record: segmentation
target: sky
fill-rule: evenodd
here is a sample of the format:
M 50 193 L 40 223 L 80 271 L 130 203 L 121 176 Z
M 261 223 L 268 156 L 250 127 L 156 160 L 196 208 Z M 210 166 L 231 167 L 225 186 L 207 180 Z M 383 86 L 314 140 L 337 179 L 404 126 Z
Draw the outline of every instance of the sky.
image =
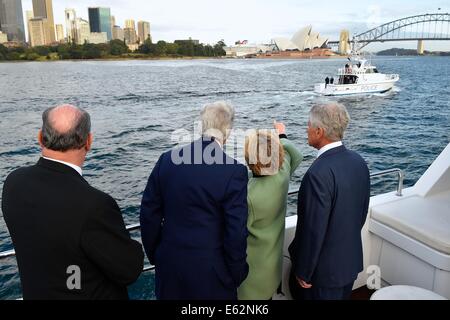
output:
M 298 29 L 312 24 L 313 30 L 332 40 L 339 40 L 340 29 L 348 29 L 351 35 L 363 32 L 386 22 L 418 14 L 442 12 L 450 12 L 450 4 L 448 0 L 378 0 L 374 1 L 354 0 L 337 1 L 321 0 L 236 0 L 215 1 L 211 0 L 90 0 L 53 0 L 55 23 L 64 25 L 64 8 L 75 8 L 78 17 L 88 18 L 88 6 L 111 7 L 111 12 L 116 18 L 116 24 L 123 26 L 126 19 L 150 21 L 152 37 L 155 41 L 161 40 L 170 41 L 189 38 L 196 39 L 203 43 L 214 43 L 223 39 L 228 45 L 240 40 L 247 40 L 251 43 L 269 43 L 273 37 L 291 37 Z M 397 43 L 371 44 L 367 49 L 375 51 L 393 47 L 416 48 L 417 42 L 399 42 Z M 450 50 L 450 41 L 425 42 L 425 50 Z M 32 0 L 23 0 L 23 11 L 32 10 Z

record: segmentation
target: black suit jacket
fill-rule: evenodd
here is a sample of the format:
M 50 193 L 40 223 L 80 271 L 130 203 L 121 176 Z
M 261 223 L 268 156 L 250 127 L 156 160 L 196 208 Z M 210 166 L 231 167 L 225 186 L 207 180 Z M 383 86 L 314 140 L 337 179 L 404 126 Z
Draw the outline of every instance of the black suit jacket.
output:
M 363 257 L 361 235 L 361 230 L 367 217 L 370 194 L 370 177 L 368 168 L 364 160 L 356 153 L 348 150 L 343 146 L 327 151 L 316 160 L 304 176 L 298 196 L 298 218 L 296 234 L 294 240 L 289 248 L 295 275 L 316 287 L 341 287 L 351 284 L 356 278 L 359 272 L 363 270 Z
M 63 164 L 41 158 L 36 165 L 16 170 L 8 176 L 3 188 L 2 205 L 3 215 L 10 233 L 16 253 L 24 299 L 128 299 L 127 286 L 135 281 L 143 270 L 143 253 L 141 245 L 129 237 L 119 207 L 112 197 L 92 187 L 72 168 Z M 71 265 L 79 267 L 81 289 L 70 290 L 66 282 L 75 283 L 71 277 L 76 274 L 69 269 Z

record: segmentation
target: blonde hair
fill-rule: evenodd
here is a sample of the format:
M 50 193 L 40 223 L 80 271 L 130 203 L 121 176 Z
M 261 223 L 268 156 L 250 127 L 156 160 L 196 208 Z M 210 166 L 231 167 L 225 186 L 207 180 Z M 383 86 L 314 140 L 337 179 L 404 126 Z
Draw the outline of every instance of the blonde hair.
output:
M 277 174 L 282 166 L 284 161 L 284 149 L 277 134 L 276 134 L 271 130 L 253 130 L 246 136 L 245 147 L 245 159 L 251 171 L 257 176 L 271 176 Z

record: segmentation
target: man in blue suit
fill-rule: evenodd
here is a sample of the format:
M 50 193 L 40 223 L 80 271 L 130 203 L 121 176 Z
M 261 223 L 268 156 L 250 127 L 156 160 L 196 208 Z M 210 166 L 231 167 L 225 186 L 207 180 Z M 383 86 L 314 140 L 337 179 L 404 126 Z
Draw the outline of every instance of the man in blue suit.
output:
M 248 172 L 245 166 L 226 155 L 222 148 L 228 136 L 234 120 L 234 109 L 224 101 L 205 106 L 201 115 L 203 137 L 186 146 L 164 153 L 157 162 L 151 174 L 142 199 L 140 216 L 142 239 L 143 245 L 150 262 L 155 265 L 155 289 L 157 298 L 167 300 L 237 300 L 237 289 L 248 273 L 248 266 L 246 261 L 247 219 L 248 214 L 247 199 Z
M 341 300 L 350 298 L 354 281 L 363 269 L 363 259 L 361 231 L 367 216 L 370 194 L 370 177 L 368 168 L 364 160 L 356 153 L 347 149 L 341 142 L 350 119 L 345 107 L 339 104 L 313 106 L 308 125 L 308 143 L 319 151 L 318 157 L 304 176 L 298 196 L 298 219 L 295 237 L 289 248 L 292 262 L 292 269 L 290 283 L 291 293 L 295 299 L 317 300 Z

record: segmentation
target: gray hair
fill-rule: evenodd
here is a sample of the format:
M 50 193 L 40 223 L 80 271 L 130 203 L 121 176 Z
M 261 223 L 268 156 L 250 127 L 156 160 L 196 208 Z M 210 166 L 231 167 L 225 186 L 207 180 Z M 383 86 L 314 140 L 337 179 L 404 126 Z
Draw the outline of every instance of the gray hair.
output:
M 91 123 L 89 114 L 85 111 L 79 108 L 75 107 L 78 111 L 74 119 L 74 123 L 72 123 L 70 129 L 65 132 L 60 132 L 54 128 L 51 113 L 53 111 L 59 107 L 51 107 L 44 111 L 42 118 L 43 122 L 42 129 L 42 142 L 45 147 L 50 150 L 64 152 L 71 150 L 78 150 L 82 148 L 86 145 L 91 129 Z
M 219 101 L 214 103 L 206 105 L 203 109 L 201 113 L 202 130 L 202 134 L 216 138 L 222 141 L 226 140 L 233 125 L 235 114 L 234 107 L 230 104 L 224 101 Z
M 344 137 L 344 133 L 348 126 L 350 121 L 350 117 L 344 105 L 337 103 L 329 103 L 331 104 L 316 105 L 311 109 L 310 114 L 310 123 L 311 127 L 316 128 L 323 128 L 325 131 L 325 136 L 329 139 L 334 142 L 342 140 Z

